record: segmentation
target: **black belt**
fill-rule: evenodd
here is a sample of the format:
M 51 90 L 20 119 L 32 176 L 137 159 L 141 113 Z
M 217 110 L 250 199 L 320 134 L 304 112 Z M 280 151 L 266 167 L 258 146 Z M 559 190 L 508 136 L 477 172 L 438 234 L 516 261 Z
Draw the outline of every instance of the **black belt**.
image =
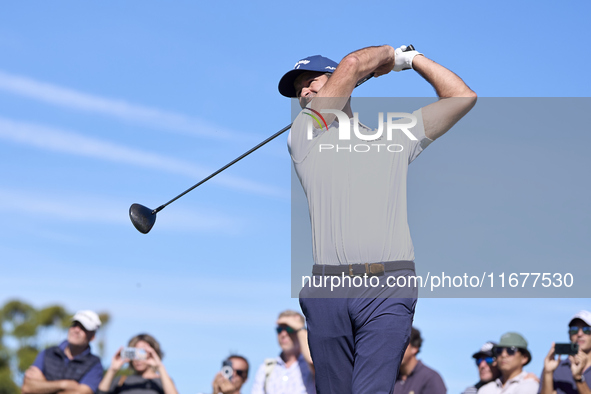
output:
M 341 265 L 314 265 L 312 271 L 313 275 L 336 276 L 346 275 L 353 276 L 366 274 L 369 276 L 380 276 L 385 274 L 385 272 L 390 272 L 400 270 L 416 269 L 413 261 L 388 261 L 390 262 Z

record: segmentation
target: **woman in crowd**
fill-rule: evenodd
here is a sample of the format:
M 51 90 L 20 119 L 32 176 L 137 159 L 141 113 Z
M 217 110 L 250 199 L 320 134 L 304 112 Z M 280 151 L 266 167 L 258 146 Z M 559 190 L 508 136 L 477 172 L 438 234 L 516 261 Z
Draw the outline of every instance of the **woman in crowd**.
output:
M 121 353 L 123 349 L 123 346 L 116 352 L 112 359 L 111 364 L 99 385 L 97 394 L 116 394 L 129 392 L 135 394 L 178 394 L 173 382 L 161 361 L 163 355 L 158 342 L 151 336 L 147 334 L 141 334 L 132 338 L 127 346 L 143 350 L 138 352 L 145 351 L 145 356 L 138 359 L 130 360 L 122 357 Z M 129 366 L 134 372 L 132 375 L 115 377 L 117 373 L 126 362 L 129 362 Z

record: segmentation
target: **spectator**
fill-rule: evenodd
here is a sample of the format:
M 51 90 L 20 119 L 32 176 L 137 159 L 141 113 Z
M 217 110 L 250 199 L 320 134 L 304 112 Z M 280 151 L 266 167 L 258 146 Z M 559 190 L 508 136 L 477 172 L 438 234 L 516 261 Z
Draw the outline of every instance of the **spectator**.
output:
M 410 340 L 403 357 L 394 389 L 394 394 L 407 394 L 411 393 L 418 394 L 445 394 L 447 391 L 442 378 L 437 372 L 423 364 L 416 356 L 420 351 L 422 340 L 419 330 L 412 326 Z
M 127 392 L 135 394 L 178 394 L 174 384 L 161 361 L 163 354 L 161 350 L 160 345 L 155 338 L 147 334 L 140 334 L 129 340 L 128 347 L 145 350 L 145 358 L 131 360 L 121 357 L 121 352 L 123 347 L 119 348 L 111 360 L 111 364 L 100 383 L 99 387 L 98 394 L 113 393 L 122 393 Z M 133 375 L 116 377 L 117 373 L 126 362 L 129 362 L 129 366 L 134 371 Z
M 518 333 L 509 332 L 503 335 L 498 345 L 494 348 L 497 359 L 497 365 L 501 373 L 501 377 L 485 385 L 478 390 L 478 394 L 495 394 L 499 393 L 510 394 L 514 393 L 527 394 L 536 394 L 540 384 L 535 380 L 526 378 L 528 374 L 522 368 L 531 361 L 531 355 L 527 347 L 527 341 Z
M 591 393 L 591 362 L 589 358 L 589 354 L 591 350 L 591 312 L 585 311 L 581 311 L 574 315 L 570 322 L 568 331 L 571 343 L 579 345 L 579 349 L 578 354 L 561 360 L 559 355 L 558 359 L 555 358 L 555 344 L 553 343 L 544 361 L 544 367 L 541 379 L 542 380 L 540 393 L 545 394 L 552 394 Z
M 316 394 L 314 375 L 314 369 L 309 351 L 304 317 L 297 311 L 287 310 L 280 313 L 277 322 L 277 339 L 282 351 L 278 357 L 266 360 L 258 369 L 252 389 L 251 394 Z
M 98 315 L 94 311 L 84 310 L 76 313 L 72 319 L 72 323 L 68 331 L 67 339 L 59 345 L 45 349 L 38 354 L 32 366 L 26 370 L 22 387 L 22 394 L 51 394 L 55 393 L 66 394 L 74 393 L 83 394 L 90 394 L 96 391 L 103 374 L 103 370 L 99 358 L 91 353 L 89 344 L 94 338 L 96 330 L 100 327 L 101 323 Z
M 221 372 L 218 372 L 215 377 L 212 386 L 213 394 L 241 394 L 241 388 L 246 381 L 247 381 L 249 369 L 249 364 L 246 358 L 238 355 L 231 355 L 226 359 L 231 363 L 233 372 L 230 380 L 223 376 Z
M 479 351 L 471 355 L 475 359 L 479 374 L 480 381 L 473 386 L 467 388 L 462 394 L 474 394 L 484 385 L 500 377 L 500 372 L 497 367 L 496 359 L 494 356 L 493 349 L 496 344 L 490 341 L 484 344 Z

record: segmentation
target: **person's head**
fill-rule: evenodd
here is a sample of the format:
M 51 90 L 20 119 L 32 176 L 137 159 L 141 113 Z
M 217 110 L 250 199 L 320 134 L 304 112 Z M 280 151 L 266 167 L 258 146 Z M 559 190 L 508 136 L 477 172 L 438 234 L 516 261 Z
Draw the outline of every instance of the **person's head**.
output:
M 580 349 L 586 353 L 591 352 L 591 312 L 583 310 L 574 315 L 569 324 L 569 336 L 571 343 L 575 343 L 578 344 Z
M 236 387 L 238 391 L 246 381 L 248 377 L 249 369 L 249 364 L 246 358 L 239 355 L 233 354 L 226 359 L 232 364 L 233 374 L 232 378 L 232 382 Z
M 420 351 L 421 346 L 423 341 L 419 330 L 413 327 L 412 326 L 411 333 L 409 343 L 407 347 L 403 356 L 402 365 L 406 365 L 410 362 L 416 359 L 416 356 Z
M 83 310 L 78 312 L 73 316 L 71 325 L 68 331 L 67 341 L 69 345 L 79 347 L 87 347 L 94 338 L 96 331 L 102 325 L 99 316 L 95 312 L 88 310 Z
M 164 356 L 159 343 L 153 336 L 144 333 L 135 336 L 128 341 L 128 346 L 131 347 L 143 349 L 147 351 L 148 348 L 152 348 L 156 353 L 161 360 Z M 147 360 L 132 360 L 129 364 L 134 371 L 139 374 L 145 373 L 149 366 Z
M 278 87 L 279 91 L 283 96 L 292 98 L 296 97 L 300 98 L 300 106 L 304 107 L 311 98 L 313 98 L 320 88 L 325 84 L 332 72 L 334 72 L 338 64 L 332 60 L 319 55 L 314 55 L 298 61 L 294 66 L 294 68 L 285 74 L 281 79 Z
M 493 352 L 493 349 L 496 344 L 492 341 L 488 341 L 482 346 L 480 350 L 472 355 L 475 360 L 478 369 L 480 381 L 485 382 L 489 382 L 496 379 L 500 376 L 500 372 L 497 367 L 496 357 Z
M 298 319 L 302 326 L 305 322 L 305 318 L 299 313 L 295 311 L 291 310 L 285 310 L 278 315 L 276 330 L 277 334 L 277 338 L 279 345 L 284 353 L 293 353 L 295 354 L 300 352 L 300 346 L 299 341 L 297 337 L 297 332 L 292 329 L 288 324 L 281 323 L 282 318 L 289 318 Z
M 505 377 L 511 376 L 522 371 L 523 367 L 531 361 L 531 355 L 527 347 L 527 341 L 519 333 L 509 332 L 502 336 L 500 342 L 494 347 L 498 367 L 502 375 Z

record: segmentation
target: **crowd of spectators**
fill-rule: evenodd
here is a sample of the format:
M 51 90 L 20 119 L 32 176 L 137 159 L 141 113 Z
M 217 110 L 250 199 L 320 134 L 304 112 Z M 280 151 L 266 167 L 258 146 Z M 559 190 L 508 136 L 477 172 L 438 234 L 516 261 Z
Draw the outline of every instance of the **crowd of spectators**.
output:
M 127 346 L 119 348 L 113 356 L 109 367 L 104 371 L 99 358 L 91 353 L 89 344 L 102 324 L 96 312 L 85 310 L 76 313 L 68 330 L 67 339 L 60 344 L 41 351 L 31 366 L 26 370 L 22 386 L 22 394 L 179 394 L 162 361 L 163 352 L 158 341 L 149 334 L 139 334 L 130 339 Z M 488 341 L 473 355 L 478 371 L 479 381 L 465 390 L 462 394 L 575 394 L 591 394 L 591 312 L 581 310 L 568 321 L 568 342 L 563 344 L 552 343 L 545 359 L 541 376 L 523 370 L 532 360 L 527 341 L 520 333 L 510 332 L 503 334 L 498 342 Z M 257 369 L 251 394 L 315 394 L 315 369 L 309 348 L 304 316 L 295 311 L 287 310 L 280 313 L 276 323 L 277 340 L 281 350 L 278 356 L 266 359 Z M 409 342 L 402 359 L 393 394 L 443 394 L 447 392 L 443 377 L 417 358 L 423 342 L 420 331 L 412 326 Z M 221 370 L 212 379 L 212 394 L 239 394 L 249 375 L 249 363 L 244 356 L 233 354 L 223 361 Z M 130 365 L 124 374 L 122 366 Z

